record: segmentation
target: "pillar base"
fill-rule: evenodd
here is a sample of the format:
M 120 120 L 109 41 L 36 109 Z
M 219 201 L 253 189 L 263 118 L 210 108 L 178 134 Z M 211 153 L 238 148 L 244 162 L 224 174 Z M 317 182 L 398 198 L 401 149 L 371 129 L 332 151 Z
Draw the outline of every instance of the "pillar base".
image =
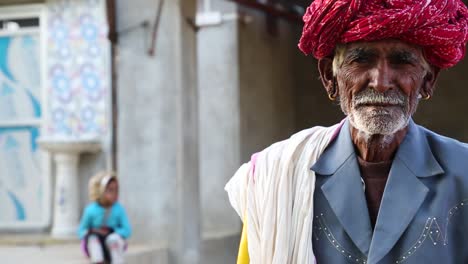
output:
M 55 162 L 56 170 L 54 198 L 53 223 L 51 235 L 55 238 L 68 238 L 77 236 L 77 228 L 80 215 L 79 208 L 79 192 L 78 175 L 79 157 L 81 153 L 94 153 L 100 151 L 100 142 L 97 140 L 67 140 L 39 139 L 38 142 L 41 147 L 52 154 Z

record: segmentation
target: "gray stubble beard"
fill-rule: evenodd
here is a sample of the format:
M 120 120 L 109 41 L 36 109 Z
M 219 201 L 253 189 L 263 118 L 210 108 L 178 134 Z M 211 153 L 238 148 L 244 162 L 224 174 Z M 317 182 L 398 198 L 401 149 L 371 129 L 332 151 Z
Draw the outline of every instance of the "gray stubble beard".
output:
M 352 126 L 369 137 L 376 134 L 383 135 L 387 137 L 391 137 L 391 135 L 407 126 L 412 115 L 416 109 L 418 102 L 417 100 L 408 104 L 409 98 L 400 91 L 396 90 L 386 94 L 368 88 L 352 98 L 351 107 L 347 105 L 349 101 L 347 97 L 346 93 L 341 93 L 340 104 L 343 112 L 347 115 Z M 397 104 L 400 106 L 389 107 L 378 109 L 369 109 L 361 104 L 377 102 Z

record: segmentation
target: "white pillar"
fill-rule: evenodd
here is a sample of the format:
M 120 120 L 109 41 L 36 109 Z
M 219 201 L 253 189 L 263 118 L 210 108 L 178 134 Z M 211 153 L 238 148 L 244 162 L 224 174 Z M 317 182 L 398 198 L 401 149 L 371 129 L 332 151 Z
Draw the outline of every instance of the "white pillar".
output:
M 53 222 L 51 235 L 56 238 L 67 238 L 76 237 L 79 218 L 80 217 L 79 206 L 79 193 L 78 174 L 79 158 L 81 153 L 90 152 L 97 152 L 100 148 L 99 142 L 95 140 L 80 140 L 64 141 L 49 139 L 40 139 L 38 142 L 41 147 L 48 151 L 53 155 L 56 169 L 55 185 L 53 211 Z
M 51 232 L 53 237 L 62 237 L 75 236 L 78 224 L 79 214 L 78 173 L 79 153 L 73 152 L 68 153 L 57 153 L 54 155 L 54 159 L 56 167 L 56 178 L 55 189 L 54 206 L 53 227 Z

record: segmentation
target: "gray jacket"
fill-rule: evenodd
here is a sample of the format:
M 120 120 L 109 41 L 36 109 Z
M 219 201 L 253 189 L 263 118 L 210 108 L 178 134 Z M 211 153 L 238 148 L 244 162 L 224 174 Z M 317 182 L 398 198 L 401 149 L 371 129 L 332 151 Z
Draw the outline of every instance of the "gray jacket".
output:
M 311 169 L 316 172 L 317 178 L 314 196 L 314 210 L 313 247 L 318 264 L 358 263 L 363 264 L 415 263 L 420 264 L 425 263 L 464 264 L 468 263 L 468 145 L 449 138 L 438 135 L 410 121 L 408 133 L 397 151 L 391 167 L 390 174 L 386 185 L 374 231 L 372 231 L 362 182 L 354 148 L 350 137 L 349 122 L 346 120 L 337 137 L 330 145 Z

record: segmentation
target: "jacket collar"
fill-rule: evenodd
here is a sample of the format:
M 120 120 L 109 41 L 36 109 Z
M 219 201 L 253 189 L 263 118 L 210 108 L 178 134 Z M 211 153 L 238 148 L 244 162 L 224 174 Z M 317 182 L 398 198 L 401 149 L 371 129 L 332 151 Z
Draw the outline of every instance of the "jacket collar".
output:
M 349 123 L 346 119 L 337 137 L 322 154 L 317 162 L 313 165 L 312 170 L 318 174 L 323 176 L 328 177 L 327 181 L 320 187 L 331 208 L 346 232 L 354 243 L 364 255 L 368 255 L 370 244 L 372 237 L 372 232 L 365 195 L 361 179 L 360 172 L 350 135 L 350 130 Z
M 408 125 L 408 131 L 396 154 L 396 157 L 400 158 L 412 173 L 418 177 L 428 177 L 443 174 L 444 171 L 435 158 L 427 140 L 421 128 L 420 129 L 411 118 Z M 312 170 L 321 175 L 332 175 L 338 170 L 351 155 L 355 155 L 355 150 L 351 139 L 349 119 L 346 119 L 337 138 L 330 145 L 321 156 L 317 162 L 312 166 Z
M 349 121 L 350 120 L 346 119 L 343 124 L 338 135 L 335 139 L 327 148 L 322 154 L 317 161 L 312 167 L 311 170 L 321 175 L 331 175 L 335 173 L 350 157 L 350 156 L 355 155 L 354 145 L 353 145 L 350 134 L 350 126 Z
M 429 177 L 445 173 L 444 171 L 434 156 L 431 149 L 424 132 L 420 127 L 416 125 L 412 119 L 409 122 L 409 127 L 408 132 L 400 146 L 396 154 L 396 158 L 399 158 L 404 165 L 417 177 Z

